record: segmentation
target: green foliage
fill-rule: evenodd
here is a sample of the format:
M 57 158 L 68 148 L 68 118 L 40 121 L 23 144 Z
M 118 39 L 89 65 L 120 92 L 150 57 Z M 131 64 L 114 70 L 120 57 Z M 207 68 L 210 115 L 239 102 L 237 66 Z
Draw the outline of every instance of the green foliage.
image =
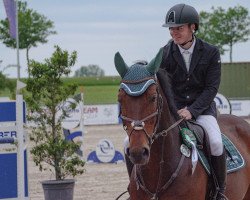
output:
M 250 31 L 250 18 L 248 14 L 248 9 L 241 6 L 237 6 L 233 8 L 228 8 L 228 11 L 220 7 L 216 8 L 212 7 L 212 13 L 202 11 L 200 14 L 200 26 L 197 35 L 199 37 L 210 43 L 215 45 L 219 47 L 222 54 L 229 50 L 230 52 L 230 62 L 232 62 L 232 57 L 233 45 L 240 42 L 244 42 L 249 39 Z
M 101 77 L 105 75 L 103 74 L 105 74 L 103 69 L 102 69 L 97 65 L 90 65 L 86 66 L 83 66 L 79 69 L 75 71 L 75 77 Z
M 9 79 L 1 72 L 0 73 L 0 93 L 4 92 L 7 88 L 12 94 L 14 91 L 15 86 L 13 82 Z
M 80 143 L 66 142 L 62 135 L 61 121 L 67 116 L 67 112 L 62 111 L 62 117 L 56 117 L 56 115 L 62 108 L 58 105 L 66 100 L 71 95 L 75 94 L 77 86 L 74 84 L 69 84 L 65 85 L 62 80 L 62 76 L 66 76 L 71 72 L 71 68 L 75 63 L 77 56 L 75 51 L 70 54 L 66 51 L 62 51 L 57 45 L 53 54 L 50 59 L 45 59 L 45 63 L 40 63 L 32 60 L 30 64 L 30 69 L 31 77 L 27 79 L 27 94 L 24 96 L 31 113 L 35 113 L 27 119 L 34 122 L 36 126 L 32 128 L 32 133 L 30 137 L 31 141 L 35 142 L 35 146 L 31 150 L 35 164 L 38 165 L 40 170 L 47 170 L 47 166 L 45 163 L 49 164 L 54 170 L 56 180 L 64 179 L 68 174 L 74 176 L 78 174 L 82 174 L 84 171 L 84 162 L 79 157 L 75 155 L 76 150 L 80 147 Z
M 0 94 L 6 93 L 6 90 L 10 92 L 10 93 L 14 93 L 15 83 L 5 76 L 1 70 L 0 72 Z M 2 63 L 1 59 L 0 61 L 0 65 Z
M 56 34 L 57 33 L 53 30 L 54 26 L 52 21 L 47 19 L 44 15 L 42 15 L 31 9 L 27 8 L 27 2 L 23 2 L 19 1 L 18 4 L 18 15 L 19 37 L 19 48 L 22 49 L 26 49 L 27 62 L 29 66 L 29 49 L 32 47 L 37 47 L 38 43 L 47 43 L 47 37 L 52 34 Z M 9 34 L 9 23 L 7 18 L 3 20 L 0 20 L 0 40 L 8 47 L 12 48 L 16 48 L 16 43 L 15 39 L 11 38 Z

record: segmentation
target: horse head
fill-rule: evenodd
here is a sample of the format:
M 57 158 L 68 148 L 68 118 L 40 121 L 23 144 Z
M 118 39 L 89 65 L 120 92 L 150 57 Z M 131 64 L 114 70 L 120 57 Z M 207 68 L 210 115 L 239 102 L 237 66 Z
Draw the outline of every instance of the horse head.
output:
M 129 147 L 126 152 L 130 159 L 134 164 L 145 164 L 149 161 L 150 151 L 150 147 L 159 122 L 162 104 L 162 98 L 158 90 L 156 73 L 160 66 L 162 58 L 163 51 L 161 49 L 153 60 L 149 64 L 141 63 L 137 63 L 128 68 L 127 64 L 124 61 L 118 51 L 115 56 L 115 64 L 116 68 L 122 79 L 121 82 L 118 96 L 118 100 L 120 104 L 120 116 L 123 122 L 124 129 L 127 133 L 129 140 Z

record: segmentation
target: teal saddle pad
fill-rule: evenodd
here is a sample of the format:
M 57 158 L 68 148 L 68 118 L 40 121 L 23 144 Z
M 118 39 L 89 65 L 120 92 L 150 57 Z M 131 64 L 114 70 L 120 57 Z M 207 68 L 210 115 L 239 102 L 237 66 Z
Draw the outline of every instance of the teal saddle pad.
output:
M 222 140 L 226 150 L 227 160 L 226 158 L 227 166 L 227 173 L 235 172 L 236 171 L 244 167 L 245 166 L 245 162 L 244 159 L 240 153 L 236 148 L 229 138 L 223 134 L 222 135 Z M 198 156 L 207 173 L 210 175 L 210 166 L 207 159 L 202 150 L 198 149 Z

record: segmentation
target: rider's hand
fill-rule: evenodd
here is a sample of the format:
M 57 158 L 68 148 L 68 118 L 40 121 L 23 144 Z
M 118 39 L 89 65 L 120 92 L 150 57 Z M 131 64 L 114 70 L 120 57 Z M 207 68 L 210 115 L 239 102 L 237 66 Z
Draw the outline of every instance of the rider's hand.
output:
M 185 118 L 183 119 L 188 120 L 192 119 L 192 115 L 188 109 L 187 111 L 187 107 L 184 108 L 177 111 L 177 112 L 181 118 Z

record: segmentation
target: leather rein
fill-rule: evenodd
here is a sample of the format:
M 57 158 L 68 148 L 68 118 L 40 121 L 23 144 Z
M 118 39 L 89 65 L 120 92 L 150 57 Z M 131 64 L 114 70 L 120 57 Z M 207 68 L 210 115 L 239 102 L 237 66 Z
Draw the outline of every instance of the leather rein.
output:
M 131 122 L 131 124 L 132 130 L 128 133 L 129 139 L 130 140 L 131 135 L 137 131 L 139 130 L 143 130 L 143 132 L 146 136 L 148 140 L 149 146 L 151 146 L 153 142 L 157 139 L 162 136 L 163 138 L 162 148 L 161 152 L 160 171 L 157 185 L 156 192 L 153 193 L 149 191 L 150 190 L 146 187 L 141 171 L 141 166 L 139 165 L 135 165 L 135 176 L 134 178 L 136 183 L 137 189 L 138 191 L 140 187 L 146 194 L 150 196 L 152 200 L 157 200 L 159 196 L 160 192 L 161 193 L 168 188 L 178 175 L 179 172 L 183 164 L 185 156 L 183 154 L 180 159 L 176 169 L 172 174 L 167 182 L 161 187 L 160 186 L 160 185 L 162 181 L 162 177 L 164 162 L 164 154 L 165 140 L 166 136 L 170 133 L 170 131 L 179 125 L 184 119 L 182 118 L 177 121 L 169 127 L 167 129 L 163 130 L 160 132 L 156 132 L 159 125 L 162 110 L 163 104 L 163 100 L 161 95 L 160 94 L 157 82 L 156 76 L 152 76 L 141 80 L 131 81 L 121 81 L 124 83 L 130 83 L 134 84 L 143 82 L 150 79 L 156 80 L 155 81 L 157 88 L 157 110 L 144 118 L 139 120 L 137 119 L 130 118 L 125 116 L 120 113 L 120 115 L 121 119 L 127 121 Z M 150 136 L 144 127 L 147 120 L 152 119 L 150 118 L 157 117 L 157 119 L 153 134 Z M 124 127 L 124 129 L 127 133 L 127 127 Z

